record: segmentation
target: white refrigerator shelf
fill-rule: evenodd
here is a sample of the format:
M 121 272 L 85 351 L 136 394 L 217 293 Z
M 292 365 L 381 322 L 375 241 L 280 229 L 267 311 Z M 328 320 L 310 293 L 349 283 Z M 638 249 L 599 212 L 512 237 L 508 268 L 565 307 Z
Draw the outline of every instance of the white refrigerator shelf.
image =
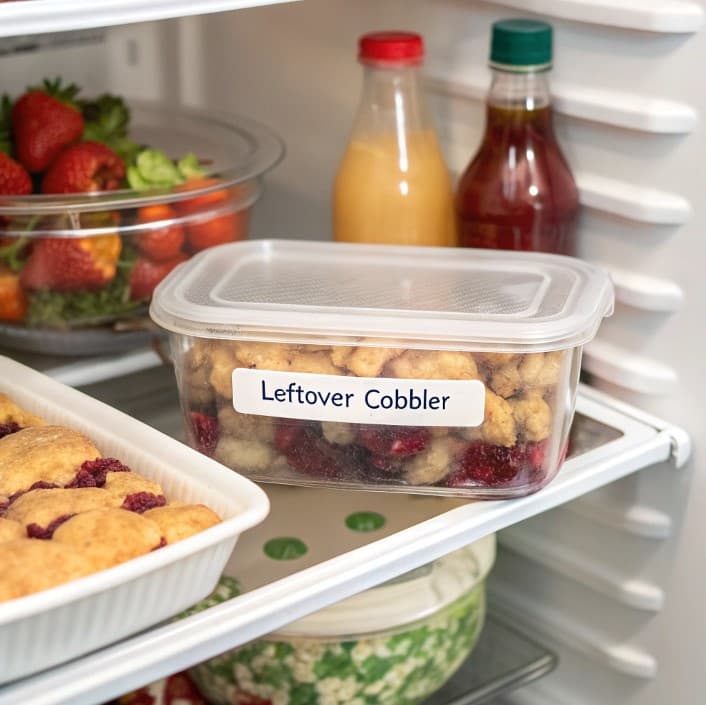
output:
M 94 0 L 22 0 L 0 4 L 0 37 L 49 33 L 142 22 L 246 8 L 295 1 L 289 0 L 200 0 L 196 3 L 192 0 L 102 0 L 98 3 Z
M 671 458 L 673 463 L 658 471 L 668 471 L 684 462 L 689 453 L 689 437 L 682 431 L 595 391 L 582 387 L 578 401 L 572 455 L 552 484 L 538 493 L 522 499 L 471 503 L 459 500 L 374 493 L 349 492 L 266 486 L 273 507 L 270 516 L 262 525 L 244 536 L 233 554 L 228 572 L 241 578 L 246 590 L 241 596 L 177 622 L 166 624 L 57 668 L 0 688 L 0 705 L 95 705 L 275 630 L 311 612 L 415 568 L 479 538 L 564 503 L 633 472 Z M 92 387 L 87 391 L 164 430 L 176 433 L 180 419 L 170 370 L 163 368 L 135 374 L 133 380 L 117 380 Z M 263 552 L 264 543 L 274 537 L 312 537 L 313 530 L 319 538 L 317 549 L 292 560 L 268 561 Z M 383 526 L 366 533 L 350 531 L 342 541 L 341 517 L 357 511 L 377 512 L 390 519 Z M 140 398 L 135 398 L 134 389 L 140 389 Z

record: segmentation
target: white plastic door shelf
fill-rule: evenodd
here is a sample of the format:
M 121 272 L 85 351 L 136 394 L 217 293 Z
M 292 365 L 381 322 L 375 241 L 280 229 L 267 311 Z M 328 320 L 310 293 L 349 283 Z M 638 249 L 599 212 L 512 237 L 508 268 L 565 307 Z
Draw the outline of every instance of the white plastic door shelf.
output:
M 0 3 L 0 37 L 16 36 L 74 30 L 156 20 L 289 2 L 295 0 L 197 0 L 102 0 L 98 2 L 93 0 L 23 0 L 22 2 Z
M 341 502 L 350 502 L 351 511 L 385 506 L 388 514 L 392 503 L 404 503 L 403 524 L 392 522 L 376 531 L 360 533 L 349 546 L 330 546 L 331 555 L 310 566 L 305 558 L 282 563 L 282 574 L 271 574 L 272 582 L 248 586 L 251 591 L 207 611 L 145 633 L 64 666 L 0 689 L 0 705 L 88 705 L 99 703 L 270 632 L 309 613 L 417 567 L 481 537 L 562 504 L 639 469 L 675 456 L 682 463 L 689 454 L 689 440 L 681 431 L 590 389 L 582 389 L 577 406 L 578 413 L 611 430 L 611 440 L 568 460 L 555 481 L 537 494 L 519 500 L 468 503 L 458 500 L 363 493 L 347 493 L 316 490 L 308 506 L 315 509 L 318 523 L 324 532 L 332 506 L 340 517 Z M 293 537 L 312 519 L 292 509 L 302 502 L 302 488 L 267 487 L 273 507 L 269 520 L 240 543 L 232 559 L 246 573 L 248 562 L 261 561 L 264 542 L 287 531 Z M 131 409 L 141 409 L 144 420 L 159 416 L 161 425 L 174 429 L 179 421 L 176 405 L 172 420 L 164 417 L 164 396 L 174 385 L 167 390 L 151 389 L 143 383 L 132 387 L 155 399 L 153 411 L 145 412 L 143 400 Z M 115 382 L 114 403 L 127 400 L 129 381 Z M 153 370 L 150 379 L 159 377 Z
M 645 31 L 672 33 L 692 33 L 698 31 L 703 24 L 704 15 L 703 8 L 697 3 L 686 0 L 500 0 L 489 0 L 496 4 L 519 9 L 526 12 L 535 12 L 575 21 L 607 25 Z

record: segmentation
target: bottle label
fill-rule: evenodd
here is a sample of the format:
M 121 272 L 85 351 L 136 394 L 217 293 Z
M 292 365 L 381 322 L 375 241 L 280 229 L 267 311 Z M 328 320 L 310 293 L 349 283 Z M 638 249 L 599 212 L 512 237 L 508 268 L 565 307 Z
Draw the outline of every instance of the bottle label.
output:
M 238 368 L 233 371 L 233 404 L 236 411 L 249 414 L 296 419 L 387 425 L 473 427 L 483 423 L 485 410 L 485 386 L 480 380 L 434 380 L 350 377 L 320 374 L 273 371 Z

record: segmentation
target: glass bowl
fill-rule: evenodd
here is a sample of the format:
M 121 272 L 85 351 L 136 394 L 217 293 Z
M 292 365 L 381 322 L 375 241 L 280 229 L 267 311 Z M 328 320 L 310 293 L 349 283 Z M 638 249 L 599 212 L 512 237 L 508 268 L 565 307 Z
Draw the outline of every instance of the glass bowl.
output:
M 93 354 L 131 347 L 156 332 L 145 315 L 155 286 L 177 265 L 206 248 L 247 238 L 252 208 L 262 192 L 264 174 L 284 157 L 283 142 L 265 126 L 241 117 L 221 116 L 192 109 L 137 101 L 131 104 L 131 140 L 162 151 L 175 160 L 193 152 L 205 175 L 177 186 L 137 191 L 127 189 L 87 194 L 0 196 L 0 253 L 4 254 L 0 275 L 0 293 L 12 297 L 13 306 L 0 306 L 0 346 L 60 354 Z

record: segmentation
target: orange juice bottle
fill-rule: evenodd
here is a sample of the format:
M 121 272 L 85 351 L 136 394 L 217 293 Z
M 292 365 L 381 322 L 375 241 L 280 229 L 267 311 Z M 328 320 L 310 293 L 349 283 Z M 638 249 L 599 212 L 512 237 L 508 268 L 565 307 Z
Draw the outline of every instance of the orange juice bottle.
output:
M 456 230 L 451 181 L 441 154 L 436 135 L 424 109 L 418 73 L 424 56 L 423 39 L 417 34 L 406 32 L 375 32 L 359 39 L 359 60 L 364 68 L 363 90 L 351 137 L 338 169 L 333 191 L 333 227 L 335 240 L 349 242 L 450 246 L 456 245 Z

